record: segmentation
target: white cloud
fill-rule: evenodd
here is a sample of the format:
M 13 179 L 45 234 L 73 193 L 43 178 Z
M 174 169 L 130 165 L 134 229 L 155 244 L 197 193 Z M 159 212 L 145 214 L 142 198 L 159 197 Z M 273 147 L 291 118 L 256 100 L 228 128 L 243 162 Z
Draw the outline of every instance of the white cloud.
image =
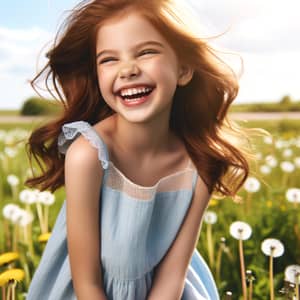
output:
M 300 23 L 297 18 L 300 10 L 300 4 L 299 0 L 251 0 L 183 0 L 190 3 L 202 27 L 206 28 L 206 35 L 218 35 L 228 29 L 230 30 L 216 41 L 219 47 L 237 52 L 244 58 L 245 70 L 240 82 L 240 91 L 237 102 L 262 100 L 269 101 L 279 100 L 284 94 L 289 94 L 296 99 L 300 99 L 300 86 L 297 80 L 300 67 L 300 38 Z M 42 66 L 45 61 L 44 56 L 48 43 L 54 38 L 54 34 L 37 27 L 22 30 L 0 27 L 0 108 L 19 108 L 24 100 L 35 93 L 27 81 L 33 78 L 39 68 L 37 62 Z M 235 58 L 234 64 L 239 62 Z
M 300 9 L 300 2 L 297 0 L 286 0 L 285 2 L 278 0 L 254 0 L 250 1 L 246 0 L 226 0 L 222 1 L 214 0 L 187 0 L 193 5 L 195 13 L 198 16 L 199 22 L 203 22 L 207 30 L 206 35 L 214 35 L 219 34 L 229 29 L 223 36 L 214 41 L 215 45 L 219 48 L 239 53 L 244 61 L 244 73 L 240 81 L 240 92 L 236 102 L 251 101 L 274 101 L 279 100 L 284 94 L 289 94 L 294 98 L 300 100 L 300 86 L 298 81 L 300 66 L 300 38 L 300 24 L 298 16 Z M 235 59 L 233 66 L 239 62 Z
M 4 28 L 5 27 L 0 27 L 0 86 L 1 93 L 0 98 L 0 108 L 19 108 L 24 100 L 26 98 L 34 94 L 34 92 L 27 81 L 32 79 L 39 67 L 37 67 L 45 62 L 44 57 L 46 44 L 50 41 L 51 37 L 50 33 L 40 28 L 33 28 L 25 30 Z

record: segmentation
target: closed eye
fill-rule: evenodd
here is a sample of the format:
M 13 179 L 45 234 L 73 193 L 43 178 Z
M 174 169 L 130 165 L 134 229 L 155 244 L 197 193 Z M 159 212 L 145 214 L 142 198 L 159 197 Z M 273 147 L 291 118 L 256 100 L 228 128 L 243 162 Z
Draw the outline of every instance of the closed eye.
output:
M 111 61 L 116 60 L 116 58 L 111 57 L 107 57 L 109 58 L 106 58 L 100 61 L 99 63 L 101 64 Z
M 139 53 L 139 55 L 153 54 L 157 53 L 157 51 L 148 49 L 149 50 L 144 50 Z

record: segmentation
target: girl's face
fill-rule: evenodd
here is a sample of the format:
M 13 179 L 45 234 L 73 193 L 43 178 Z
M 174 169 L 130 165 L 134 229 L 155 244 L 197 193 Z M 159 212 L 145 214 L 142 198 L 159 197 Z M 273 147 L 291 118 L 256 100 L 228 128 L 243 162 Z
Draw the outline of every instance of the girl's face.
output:
M 169 117 L 174 93 L 179 82 L 180 67 L 175 53 L 164 38 L 152 25 L 149 21 L 139 14 L 135 12 L 129 12 L 126 16 L 113 18 L 105 22 L 99 29 L 97 33 L 97 41 L 96 45 L 98 81 L 101 93 L 107 104 L 117 113 L 130 122 L 147 122 L 162 117 Z

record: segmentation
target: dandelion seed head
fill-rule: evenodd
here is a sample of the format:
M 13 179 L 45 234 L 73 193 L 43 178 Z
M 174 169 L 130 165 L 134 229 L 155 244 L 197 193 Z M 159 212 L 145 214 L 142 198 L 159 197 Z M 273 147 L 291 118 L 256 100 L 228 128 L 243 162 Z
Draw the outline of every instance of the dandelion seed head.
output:
M 11 158 L 14 158 L 17 154 L 18 152 L 16 148 L 9 147 L 5 147 L 4 149 L 4 153 L 7 154 L 5 155 Z
M 300 157 L 295 157 L 294 159 L 294 163 L 296 167 L 296 168 L 300 168 Z
M 261 165 L 260 168 L 260 172 L 263 174 L 270 174 L 271 172 L 271 167 L 267 165 Z
M 266 164 L 272 168 L 275 168 L 278 164 L 278 162 L 275 156 L 271 155 L 267 155 L 265 158 L 265 160 Z
M 250 193 L 254 193 L 258 191 L 259 191 L 260 187 L 260 182 L 255 177 L 251 177 L 251 176 L 247 178 L 244 184 L 244 187 L 246 191 Z
M 292 173 L 295 169 L 295 165 L 292 163 L 288 161 L 284 161 L 280 163 L 280 167 L 283 172 L 288 173 Z
M 217 221 L 217 214 L 215 212 L 211 211 L 206 211 L 204 214 L 204 222 L 208 224 L 215 224 Z
M 36 203 L 37 199 L 37 194 L 35 190 L 33 190 L 25 189 L 21 191 L 19 195 L 19 198 L 22 203 L 29 204 L 29 205 L 35 203 Z
M 288 158 L 292 156 L 293 154 L 293 153 L 292 149 L 288 148 L 286 150 L 285 148 L 283 152 L 282 153 L 283 157 Z
M 248 223 L 240 221 L 234 221 L 230 226 L 230 233 L 235 239 L 240 240 L 245 240 L 249 239 L 252 233 L 252 229 L 250 225 Z
M 289 202 L 296 203 L 300 203 L 300 189 L 298 188 L 289 188 L 286 192 L 286 198 Z
M 261 245 L 261 249 L 264 254 L 268 256 L 278 257 L 283 255 L 284 251 L 284 246 L 280 240 L 271 238 L 268 238 L 263 241 Z
M 5 218 L 9 220 L 11 220 L 12 215 L 18 210 L 20 209 L 20 207 L 14 204 L 7 204 L 3 207 L 2 212 L 2 213 L 4 217 Z
M 20 181 L 18 177 L 17 176 L 13 174 L 9 174 L 7 177 L 7 182 L 12 186 L 16 186 L 18 185 Z
M 288 265 L 290 266 L 286 267 L 284 274 L 285 274 L 285 280 L 291 283 L 295 284 L 300 282 L 300 265 Z
M 42 203 L 43 204 L 48 206 L 52 205 L 55 201 L 55 197 L 51 192 L 47 191 L 42 191 L 44 192 L 39 192 L 37 196 L 38 198 L 38 202 Z
M 263 139 L 264 143 L 270 145 L 273 143 L 273 138 L 270 136 L 265 136 Z

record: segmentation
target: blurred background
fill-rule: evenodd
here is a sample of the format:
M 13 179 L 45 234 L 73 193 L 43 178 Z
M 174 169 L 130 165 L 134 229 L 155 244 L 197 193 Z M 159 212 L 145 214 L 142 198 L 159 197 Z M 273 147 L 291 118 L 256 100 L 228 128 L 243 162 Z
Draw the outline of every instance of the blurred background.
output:
M 263 128 L 269 132 L 270 136 L 255 139 L 256 162 L 251 167 L 251 175 L 239 193 L 241 202 L 235 202 L 231 199 L 212 199 L 205 215 L 197 248 L 208 263 L 216 280 L 221 299 L 265 300 L 270 299 L 299 299 L 300 263 L 300 216 L 299 212 L 300 194 L 300 93 L 299 75 L 300 65 L 300 24 L 298 15 L 300 10 L 300 0 L 222 0 L 181 0 L 196 17 L 202 29 L 203 37 L 223 35 L 212 41 L 216 48 L 238 54 L 243 58 L 244 69 L 240 81 L 240 91 L 230 110 L 231 117 L 241 126 Z M 0 285 L 2 292 L 0 299 L 25 299 L 26 292 L 52 230 L 56 217 L 65 198 L 65 192 L 62 187 L 54 193 L 28 189 L 23 183 L 32 173 L 25 150 L 26 142 L 32 130 L 59 111 L 50 99 L 39 99 L 28 83 L 46 62 L 45 55 L 54 38 L 59 26 L 68 12 L 78 1 L 73 0 L 23 1 L 2 1 L 0 12 L 0 227 Z M 240 65 L 239 56 L 229 56 L 225 58 L 238 70 Z M 13 290 L 17 291 L 15 298 L 11 295 Z M 241 270 L 242 260 L 246 268 Z

